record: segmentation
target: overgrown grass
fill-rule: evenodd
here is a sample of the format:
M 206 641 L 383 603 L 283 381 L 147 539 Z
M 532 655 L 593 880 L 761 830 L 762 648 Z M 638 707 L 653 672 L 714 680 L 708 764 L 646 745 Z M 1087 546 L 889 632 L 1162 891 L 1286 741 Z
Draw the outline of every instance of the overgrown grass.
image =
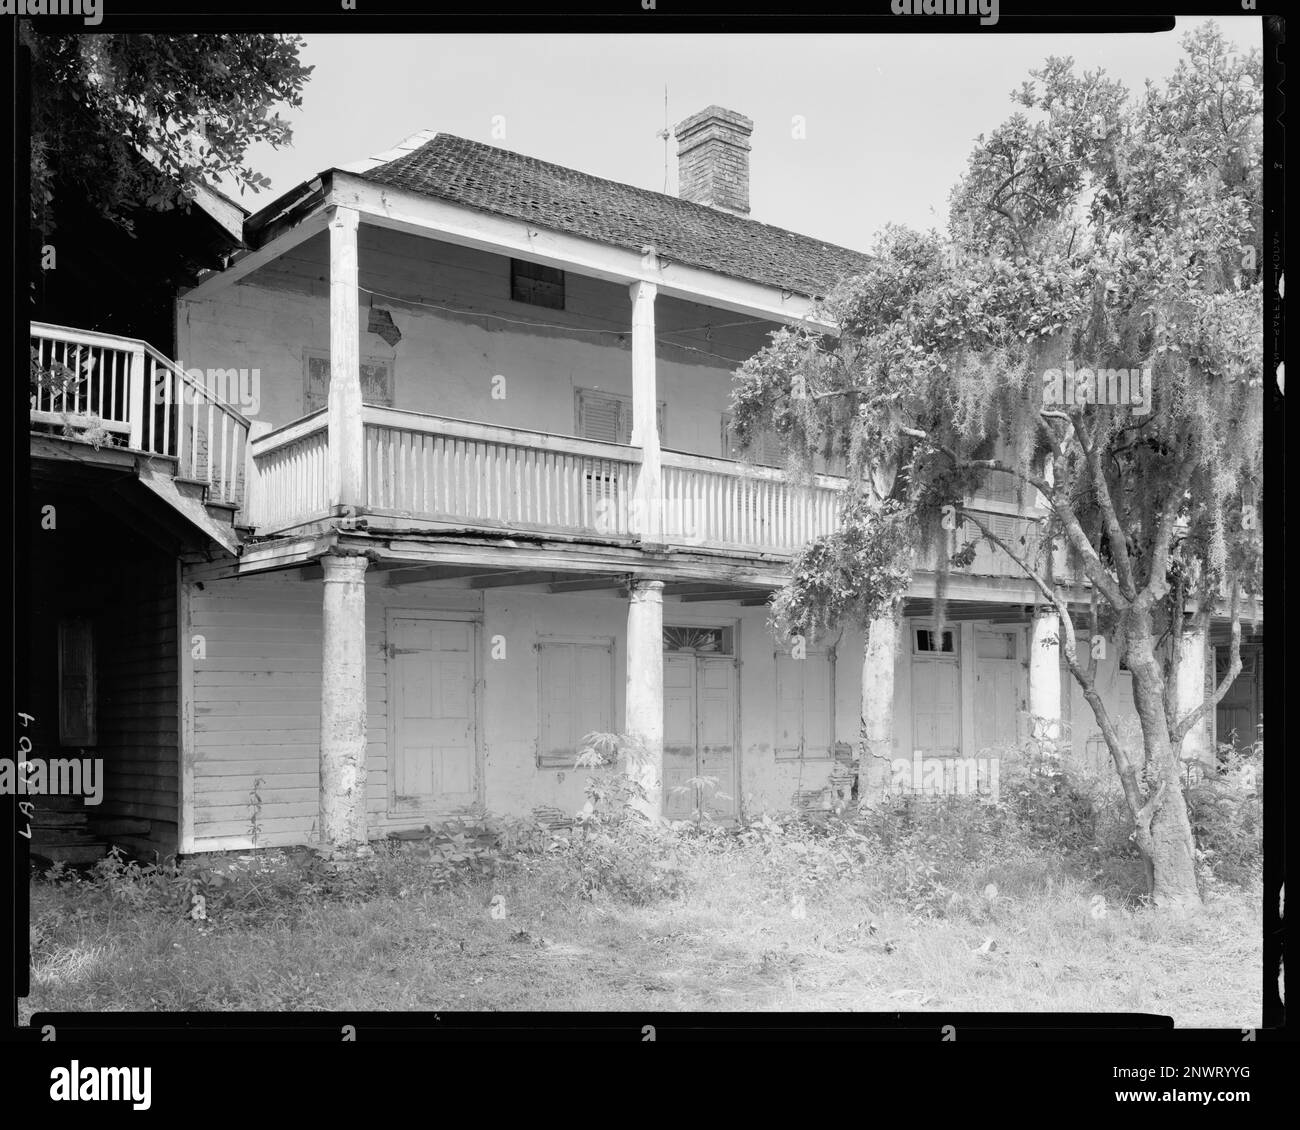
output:
M 1074 779 L 1013 772 L 997 806 L 970 800 L 900 803 L 865 818 L 761 819 L 740 830 L 652 829 L 599 808 L 568 834 L 515 824 L 486 833 L 472 829 L 337 870 L 310 852 L 271 852 L 149 870 L 111 859 L 87 877 L 38 882 L 32 891 L 32 994 L 22 1012 L 72 1010 L 897 1010 L 901 1009 L 1143 1011 L 1172 1015 L 1180 1026 L 1257 1026 L 1261 975 L 1258 851 L 1223 826 L 1247 827 L 1248 794 L 1238 788 L 1228 817 L 1214 804 L 1200 834 L 1236 846 L 1202 858 L 1206 908 L 1193 914 L 1155 910 L 1141 896 L 1143 868 L 1103 795 Z

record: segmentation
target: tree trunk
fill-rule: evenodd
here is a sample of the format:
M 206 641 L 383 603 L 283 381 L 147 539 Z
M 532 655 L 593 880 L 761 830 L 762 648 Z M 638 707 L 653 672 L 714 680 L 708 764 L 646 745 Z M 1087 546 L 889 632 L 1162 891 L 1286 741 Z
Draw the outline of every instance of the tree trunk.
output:
M 1149 615 L 1139 614 L 1130 617 L 1126 627 L 1129 667 L 1132 673 L 1134 701 L 1142 731 L 1149 787 L 1156 790 L 1154 803 L 1135 815 L 1136 842 L 1147 863 L 1152 897 L 1157 905 L 1199 906 L 1200 899 L 1196 878 L 1194 843 L 1181 784 L 1177 751 L 1171 745 L 1164 703 L 1164 686 L 1160 666 L 1155 657 Z

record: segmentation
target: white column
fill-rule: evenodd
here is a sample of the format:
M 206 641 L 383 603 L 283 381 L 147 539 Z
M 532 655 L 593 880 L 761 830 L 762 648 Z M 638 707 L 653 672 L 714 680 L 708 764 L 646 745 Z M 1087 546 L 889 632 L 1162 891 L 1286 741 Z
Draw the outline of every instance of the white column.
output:
M 654 306 L 658 286 L 648 282 L 635 282 L 629 288 L 633 306 L 632 323 L 633 411 L 631 443 L 641 449 L 642 458 L 633 501 L 635 514 L 640 518 L 637 530 L 645 543 L 659 544 L 663 539 L 660 443 L 657 408 L 655 327 Z
M 323 649 L 320 728 L 320 836 L 322 843 L 338 850 L 353 851 L 366 846 L 366 771 L 365 767 L 367 710 L 366 687 L 365 575 L 368 563 L 366 557 L 327 555 L 320 560 L 323 570 Z
M 357 235 L 360 215 L 354 209 L 335 207 L 329 222 L 330 246 L 330 386 L 328 400 L 330 506 L 363 506 L 363 469 L 364 443 L 359 365 L 360 349 Z
M 1207 633 L 1205 629 L 1193 630 L 1189 628 L 1183 633 L 1175 669 L 1176 687 L 1175 691 L 1176 719 L 1180 720 L 1203 702 L 1206 696 Z M 1204 715 L 1187 733 L 1183 739 L 1180 756 L 1185 760 L 1195 759 L 1213 765 L 1215 758 L 1209 738 L 1208 720 Z
M 631 582 L 627 626 L 625 717 L 624 733 L 642 744 L 649 757 L 641 779 L 647 795 L 645 808 L 647 815 L 656 820 L 662 816 L 664 687 L 662 582 L 638 579 Z
M 872 806 L 882 797 L 891 778 L 892 763 L 895 755 L 894 726 L 895 670 L 901 623 L 901 608 L 898 614 L 879 617 L 870 621 L 865 638 L 861 678 L 861 721 L 862 749 L 859 767 L 859 802 Z
M 253 443 L 273 430 L 271 422 L 266 420 L 251 420 L 244 452 L 244 491 L 241 503 L 240 521 L 244 524 L 255 527 L 266 518 L 267 500 L 265 489 L 262 483 L 254 457 Z
M 1042 753 L 1056 757 L 1063 740 L 1061 721 L 1060 629 L 1059 618 L 1054 609 L 1040 609 L 1035 612 L 1030 635 L 1030 653 L 1028 659 L 1030 734 Z

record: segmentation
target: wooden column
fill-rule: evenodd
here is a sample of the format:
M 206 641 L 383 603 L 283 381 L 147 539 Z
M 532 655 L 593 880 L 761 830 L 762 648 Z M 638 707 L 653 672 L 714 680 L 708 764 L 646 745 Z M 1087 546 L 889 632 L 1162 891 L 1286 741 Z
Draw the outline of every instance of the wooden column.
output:
M 636 529 L 644 542 L 655 544 L 663 542 L 663 518 L 660 445 L 657 408 L 655 327 L 654 307 L 657 285 L 646 282 L 637 282 L 630 285 L 632 304 L 633 417 L 631 443 L 640 448 L 642 457 L 633 500 Z
M 642 744 L 649 758 L 641 779 L 647 795 L 645 811 L 650 818 L 657 820 L 662 816 L 664 685 L 663 641 L 663 582 L 638 579 L 631 582 L 627 627 L 625 716 L 624 733 Z
M 365 766 L 367 707 L 366 684 L 365 575 L 368 563 L 366 557 L 327 555 L 320 560 L 323 570 L 323 652 L 321 692 L 319 823 L 321 843 L 341 852 L 355 851 L 366 847 L 366 771 Z
M 889 784 L 895 752 L 894 733 L 895 668 L 901 630 L 901 605 L 894 613 L 871 620 L 866 631 L 861 676 L 861 729 L 862 745 L 859 766 L 859 801 L 869 806 L 876 804 L 884 794 Z
M 1206 697 L 1207 634 L 1205 627 L 1197 631 L 1188 626 L 1184 631 L 1175 667 L 1175 717 L 1179 720 L 1202 703 Z M 1210 739 L 1207 717 L 1203 717 L 1184 735 L 1180 755 L 1183 760 L 1195 759 L 1212 766 L 1216 760 Z
M 332 508 L 364 505 L 363 474 L 364 440 L 360 378 L 360 345 L 357 235 L 360 215 L 354 209 L 335 207 L 329 222 L 330 246 L 330 384 L 328 398 L 329 501 Z
M 1061 720 L 1060 629 L 1059 617 L 1054 609 L 1040 609 L 1035 613 L 1030 634 L 1030 651 L 1028 659 L 1028 701 L 1031 736 L 1043 754 L 1055 757 L 1063 744 Z
M 244 492 L 240 504 L 240 514 L 239 521 L 255 528 L 259 522 L 264 522 L 266 515 L 266 496 L 254 457 L 254 441 L 264 436 L 273 430 L 271 423 L 265 420 L 251 420 L 244 452 Z

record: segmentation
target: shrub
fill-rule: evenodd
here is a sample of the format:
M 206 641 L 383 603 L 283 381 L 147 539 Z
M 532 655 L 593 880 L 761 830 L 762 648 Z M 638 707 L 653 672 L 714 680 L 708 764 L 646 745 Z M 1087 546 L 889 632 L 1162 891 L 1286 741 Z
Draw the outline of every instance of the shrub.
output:
M 1243 753 L 1228 745 L 1220 746 L 1219 772 L 1207 775 L 1186 789 L 1186 798 L 1202 880 L 1226 882 L 1246 887 L 1259 877 L 1262 859 L 1262 743 L 1258 741 Z

